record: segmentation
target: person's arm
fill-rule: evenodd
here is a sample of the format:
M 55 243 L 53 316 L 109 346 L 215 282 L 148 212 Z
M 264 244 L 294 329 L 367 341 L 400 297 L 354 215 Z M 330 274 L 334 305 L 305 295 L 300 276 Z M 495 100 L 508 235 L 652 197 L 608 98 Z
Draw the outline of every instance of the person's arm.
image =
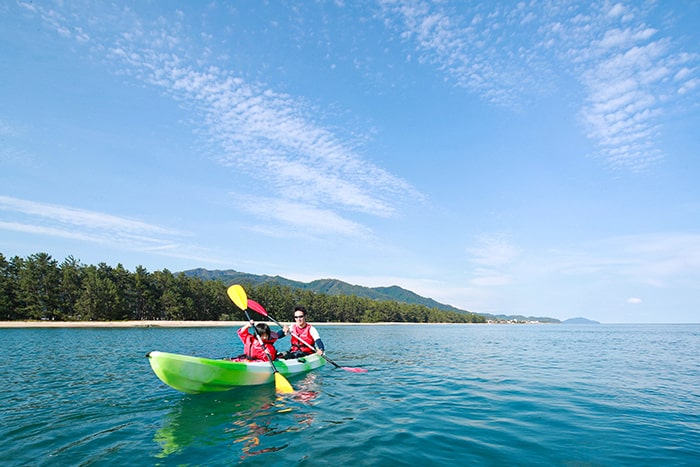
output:
M 249 332 L 250 324 L 245 325 L 236 331 L 239 337 L 245 345 L 250 336 Z
M 319 333 L 316 328 L 312 326 L 310 332 L 311 335 L 314 339 L 314 345 L 321 353 L 325 352 L 325 347 L 322 341 Z
M 252 320 L 244 325 L 237 331 L 240 338 L 245 342 L 248 335 L 252 334 L 254 334 L 250 332 L 250 328 L 254 326 L 254 322 L 255 321 Z

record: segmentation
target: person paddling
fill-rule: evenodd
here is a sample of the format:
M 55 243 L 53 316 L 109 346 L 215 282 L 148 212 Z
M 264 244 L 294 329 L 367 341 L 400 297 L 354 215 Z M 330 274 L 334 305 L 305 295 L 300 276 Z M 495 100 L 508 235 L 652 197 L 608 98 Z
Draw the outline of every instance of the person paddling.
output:
M 285 353 L 284 358 L 297 358 L 316 353 L 320 355 L 324 354 L 325 348 L 317 329 L 306 321 L 307 312 L 305 307 L 301 306 L 296 306 L 294 310 L 294 317 L 295 323 L 290 327 L 285 326 L 282 332 L 286 334 L 291 334 L 291 347 L 289 351 Z
M 237 331 L 240 338 L 244 345 L 244 355 L 246 359 L 250 360 L 269 361 L 264 349 L 255 335 L 256 332 L 260 337 L 265 347 L 273 360 L 277 358 L 277 351 L 274 345 L 275 341 L 285 336 L 285 331 L 271 332 L 270 327 L 265 323 L 256 323 L 252 320 Z M 255 331 L 250 331 L 254 325 Z

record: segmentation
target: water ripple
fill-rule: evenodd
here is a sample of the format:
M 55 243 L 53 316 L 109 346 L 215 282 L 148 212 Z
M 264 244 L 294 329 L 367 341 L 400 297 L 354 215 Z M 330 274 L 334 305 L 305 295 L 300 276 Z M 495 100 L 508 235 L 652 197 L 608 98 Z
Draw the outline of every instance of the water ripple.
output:
M 0 395 L 0 436 L 5 444 L 0 456 L 2 465 L 314 465 L 578 465 L 694 465 L 700 456 L 700 362 L 700 334 L 698 326 L 432 326 L 326 326 L 321 329 L 333 359 L 341 365 L 367 367 L 369 373 L 351 373 L 328 366 L 292 381 L 296 394 L 277 396 L 272 387 L 242 388 L 225 393 L 194 396 L 180 394 L 162 385 L 153 374 L 144 355 L 154 349 L 216 357 L 238 353 L 235 330 L 222 328 L 184 329 L 50 329 L 0 330 L 6 357 L 0 364 L 3 391 Z

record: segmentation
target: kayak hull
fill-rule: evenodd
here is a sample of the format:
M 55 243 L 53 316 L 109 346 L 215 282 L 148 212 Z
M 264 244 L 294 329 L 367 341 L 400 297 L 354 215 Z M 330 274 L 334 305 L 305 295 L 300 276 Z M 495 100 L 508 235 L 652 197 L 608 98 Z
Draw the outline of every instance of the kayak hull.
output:
M 162 382 L 179 391 L 190 394 L 226 391 L 239 386 L 252 386 L 273 383 L 274 375 L 270 362 L 257 361 L 253 362 L 210 359 L 206 358 L 156 351 L 152 351 L 147 355 L 152 369 Z M 299 375 L 320 367 L 325 364 L 325 360 L 315 353 L 299 359 L 281 360 L 275 360 L 274 363 L 279 373 L 286 377 Z

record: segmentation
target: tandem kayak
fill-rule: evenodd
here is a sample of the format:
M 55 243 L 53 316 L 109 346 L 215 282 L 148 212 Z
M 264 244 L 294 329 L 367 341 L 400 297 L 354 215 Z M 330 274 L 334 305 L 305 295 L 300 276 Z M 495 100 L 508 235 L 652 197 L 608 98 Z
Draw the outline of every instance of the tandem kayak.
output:
M 256 361 L 235 361 L 219 359 L 213 359 L 156 351 L 152 351 L 147 354 L 151 367 L 160 380 L 169 386 L 179 391 L 190 394 L 226 391 L 239 386 L 249 386 L 266 384 L 274 382 L 274 374 L 270 362 Z M 285 360 L 275 360 L 274 364 L 281 375 L 288 377 L 302 374 L 325 365 L 325 360 L 315 353 L 302 358 Z

